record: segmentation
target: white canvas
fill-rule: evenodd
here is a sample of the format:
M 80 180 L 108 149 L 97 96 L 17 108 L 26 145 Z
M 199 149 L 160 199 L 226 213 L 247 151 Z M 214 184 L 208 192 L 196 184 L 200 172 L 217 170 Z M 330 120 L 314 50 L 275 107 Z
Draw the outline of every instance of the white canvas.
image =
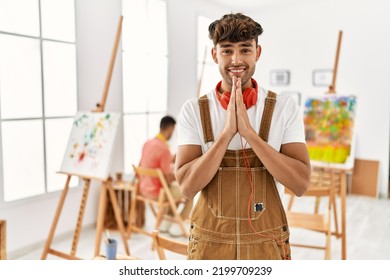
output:
M 73 125 L 65 153 L 60 170 L 61 173 L 75 175 L 87 178 L 94 178 L 104 180 L 108 178 L 112 161 L 113 147 L 115 140 L 120 117 L 120 113 L 111 113 L 105 112 L 101 113 L 83 112 L 78 112 L 74 120 Z

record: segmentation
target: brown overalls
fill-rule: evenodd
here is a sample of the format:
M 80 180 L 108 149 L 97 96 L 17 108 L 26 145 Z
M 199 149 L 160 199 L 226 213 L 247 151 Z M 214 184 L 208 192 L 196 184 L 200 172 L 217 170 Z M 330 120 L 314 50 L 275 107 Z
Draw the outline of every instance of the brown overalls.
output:
M 289 234 L 285 213 L 273 177 L 266 169 L 252 149 L 245 149 L 245 153 L 250 165 L 250 173 L 254 189 L 250 210 L 250 218 L 257 235 L 250 226 L 247 213 L 248 203 L 251 193 L 251 187 L 244 161 L 243 150 L 227 150 L 216 174 L 207 186 L 202 190 L 197 203 L 192 213 L 188 253 L 188 259 L 290 259 Z M 276 93 L 268 92 L 262 117 L 259 135 L 263 140 L 267 142 L 274 106 L 276 99 Z M 210 118 L 207 96 L 202 96 L 199 100 L 200 112 L 205 142 L 214 141 Z

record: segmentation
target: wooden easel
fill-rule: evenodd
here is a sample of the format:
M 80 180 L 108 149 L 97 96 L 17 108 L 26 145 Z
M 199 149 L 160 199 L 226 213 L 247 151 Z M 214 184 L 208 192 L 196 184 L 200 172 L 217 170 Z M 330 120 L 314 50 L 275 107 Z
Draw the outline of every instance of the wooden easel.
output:
M 54 236 L 54 235 L 62 210 L 67 194 L 69 187 L 70 182 L 72 175 L 69 174 L 67 177 L 66 183 L 61 195 L 57 208 L 50 231 L 41 257 L 42 260 L 46 259 L 48 254 L 51 254 L 62 258 L 75 260 L 80 258 L 75 256 L 80 233 L 81 231 L 82 221 L 83 217 L 90 185 L 90 178 L 79 178 L 84 180 L 85 184 L 84 185 L 82 198 L 80 206 L 79 211 L 76 227 L 73 238 L 72 246 L 70 255 L 53 249 L 52 250 L 51 246 Z
M 340 187 L 339 192 L 341 203 L 341 232 L 338 231 L 338 226 L 336 226 L 336 231 L 331 233 L 338 238 L 341 238 L 341 245 L 342 249 L 341 256 L 342 261 L 347 259 L 346 236 L 346 205 L 347 183 L 347 176 L 353 172 L 353 169 L 349 168 L 326 167 L 330 172 L 334 172 L 339 174 L 340 180 Z M 339 59 L 340 55 L 342 38 L 343 32 L 340 30 L 339 32 L 336 53 L 334 65 L 333 72 L 332 84 L 330 85 L 328 91 L 324 94 L 336 94 L 336 86 L 338 67 Z M 336 219 L 335 221 L 338 225 L 337 215 L 334 211 L 334 215 Z
M 6 258 L 6 221 L 4 220 L 0 220 L 0 260 L 5 260 Z
M 340 29 L 339 33 L 335 59 L 333 73 L 332 83 L 329 87 L 329 91 L 325 93 L 335 94 L 336 92 L 336 84 L 338 67 L 339 57 L 341 48 L 342 36 L 343 33 Z
M 346 204 L 347 182 L 347 175 L 353 171 L 350 169 L 340 169 L 342 168 L 333 170 L 333 171 L 340 172 L 340 193 L 341 205 L 341 232 L 338 236 L 336 233 L 337 238 L 341 237 L 342 255 L 342 260 L 346 260 L 347 256 L 346 245 Z M 328 94 L 336 94 L 336 85 L 339 59 L 340 55 L 342 38 L 343 33 L 340 29 L 339 33 L 335 59 L 334 66 L 332 83 L 329 87 Z
M 92 179 L 102 180 L 98 178 L 92 178 L 81 176 L 77 174 L 67 174 L 67 179 L 58 204 L 52 224 L 41 258 L 42 260 L 46 259 L 48 254 L 51 254 L 66 259 L 76 260 L 81 258 L 76 256 L 77 247 L 81 231 L 82 225 L 90 184 Z M 51 246 L 55 232 L 63 207 L 69 187 L 70 181 L 72 176 L 76 176 L 85 181 L 82 196 L 75 232 L 74 233 L 72 245 L 70 254 L 69 254 L 52 249 Z M 120 16 L 110 63 L 102 98 L 100 102 L 96 106 L 93 112 L 103 112 L 105 107 L 112 74 L 119 42 L 121 35 L 123 16 Z M 131 254 L 127 243 L 127 237 L 124 225 L 117 220 L 121 220 L 120 213 L 114 209 L 117 221 L 122 237 L 127 256 Z M 112 183 L 110 177 L 102 183 L 101 191 L 110 192 L 110 196 L 115 195 L 114 191 L 112 188 Z

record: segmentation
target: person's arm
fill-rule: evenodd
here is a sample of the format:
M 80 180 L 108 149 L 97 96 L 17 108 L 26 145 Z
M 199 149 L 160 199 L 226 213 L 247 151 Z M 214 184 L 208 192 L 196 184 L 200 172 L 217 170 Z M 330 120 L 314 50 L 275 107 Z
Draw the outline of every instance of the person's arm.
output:
M 311 172 L 310 161 L 306 145 L 303 143 L 290 143 L 282 145 L 280 153 L 277 151 L 264 141 L 253 131 L 244 137 L 251 146 L 253 150 L 260 159 L 264 165 L 274 178 L 286 187 L 290 189 L 296 196 L 302 196 L 306 191 L 309 185 Z
M 179 182 L 183 194 L 186 198 L 191 199 L 209 183 L 216 173 L 219 167 L 223 157 L 226 151 L 231 138 L 222 134 L 218 138 L 207 152 L 202 155 L 201 145 L 184 145 L 178 147 L 175 172 L 177 180 Z
M 173 170 L 171 166 L 171 154 L 168 148 L 166 150 L 162 152 L 159 164 L 159 167 L 164 174 L 164 176 L 168 184 L 176 180 Z
M 257 134 L 250 124 L 243 100 L 241 89 L 241 81 L 237 80 L 237 89 L 236 91 L 237 123 L 238 131 L 242 137 L 244 137 L 248 143 L 267 169 L 275 179 L 288 188 L 297 196 L 302 196 L 306 191 L 309 185 L 311 171 L 310 160 L 306 145 L 303 143 L 288 143 L 281 146 L 280 152 L 277 151 L 262 139 Z
M 224 128 L 211 147 L 202 155 L 201 145 L 183 145 L 178 147 L 176 159 L 175 172 L 176 178 L 180 185 L 183 194 L 186 198 L 191 199 L 209 183 L 216 173 L 231 140 L 237 132 L 235 101 L 235 96 L 232 97 L 229 102 L 227 110 L 227 118 Z

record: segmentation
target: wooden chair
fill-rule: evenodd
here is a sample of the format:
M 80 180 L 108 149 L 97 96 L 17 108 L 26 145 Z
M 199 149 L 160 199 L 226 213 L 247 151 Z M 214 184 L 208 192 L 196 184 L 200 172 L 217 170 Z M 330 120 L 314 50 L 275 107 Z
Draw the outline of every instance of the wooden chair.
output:
M 157 230 L 152 231 L 153 242 L 154 240 L 154 245 L 157 250 L 158 255 L 161 261 L 162 260 L 166 260 L 166 255 L 165 257 L 164 249 L 168 250 L 175 253 L 183 255 L 187 255 L 188 244 L 181 242 L 176 241 L 168 238 L 163 237 L 159 235 Z
M 132 232 L 136 232 L 152 236 L 152 233 L 147 231 L 142 228 L 135 225 L 134 220 L 135 222 L 136 211 L 135 206 L 138 201 L 142 201 L 149 205 L 156 220 L 154 229 L 158 230 L 160 224 L 163 219 L 178 223 L 183 233 L 183 236 L 189 236 L 185 228 L 183 219 L 178 212 L 177 207 L 177 203 L 185 202 L 184 198 L 180 198 L 175 201 L 169 187 L 164 175 L 160 169 L 151 169 L 133 166 L 137 178 L 141 176 L 146 176 L 158 179 L 163 187 L 160 190 L 158 198 L 156 200 L 145 197 L 140 194 L 139 187 L 140 180 L 137 179 L 134 188 L 131 199 L 132 199 L 131 204 L 129 223 L 127 229 L 129 238 Z M 170 209 L 173 215 L 173 217 L 165 215 Z
M 334 183 L 334 176 L 331 172 L 328 178 L 329 174 L 325 174 L 323 170 L 317 170 L 312 172 L 311 184 L 308 190 L 303 197 L 314 197 L 316 200 L 316 204 L 314 213 L 304 212 L 297 212 L 292 210 L 292 202 L 294 199 L 294 194 L 286 188 L 286 193 L 290 194 L 291 196 L 286 212 L 287 218 L 290 228 L 299 228 L 324 233 L 326 238 L 325 242 L 325 246 L 321 246 L 302 244 L 296 244 L 292 243 L 291 246 L 325 250 L 325 259 L 331 259 L 331 238 L 332 234 L 331 225 L 331 220 L 332 212 L 335 208 L 335 190 L 336 186 Z M 319 213 L 319 204 L 320 198 L 325 198 L 326 196 L 328 204 L 324 213 Z
M 321 167 L 313 167 L 311 176 L 310 181 L 310 187 L 328 186 L 332 186 L 334 191 L 333 200 L 333 213 L 334 225 L 335 227 L 333 232 L 332 230 L 332 235 L 336 236 L 337 238 L 341 238 L 341 233 L 339 229 L 339 223 L 338 219 L 339 215 L 337 208 L 337 204 L 336 201 L 337 195 L 346 195 L 343 193 L 341 193 L 341 173 L 337 170 Z M 290 197 L 287 208 L 288 211 L 291 211 L 293 204 L 295 200 L 295 195 L 285 188 L 286 192 Z M 321 196 L 317 196 L 315 199 L 314 209 L 314 213 L 318 213 L 321 200 Z

